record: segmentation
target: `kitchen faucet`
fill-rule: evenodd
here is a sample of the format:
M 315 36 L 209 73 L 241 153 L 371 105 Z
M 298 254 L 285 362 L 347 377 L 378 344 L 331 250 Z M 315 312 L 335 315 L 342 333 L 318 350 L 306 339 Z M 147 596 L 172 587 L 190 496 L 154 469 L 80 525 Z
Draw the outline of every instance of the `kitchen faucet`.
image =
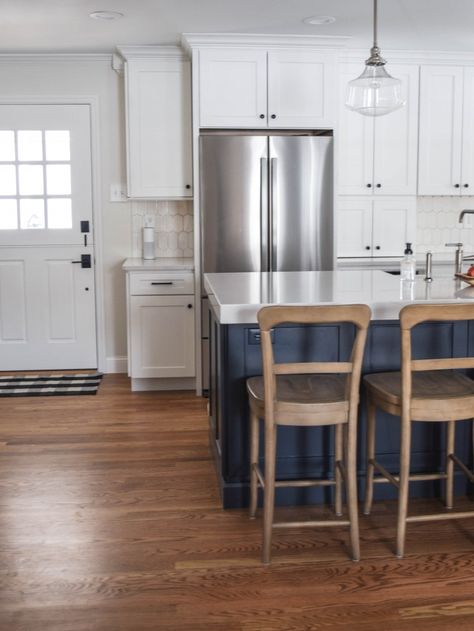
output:
M 462 224 L 463 222 L 464 216 L 467 214 L 474 214 L 474 210 L 466 209 L 465 209 L 461 211 L 461 212 L 458 219 L 458 222 Z

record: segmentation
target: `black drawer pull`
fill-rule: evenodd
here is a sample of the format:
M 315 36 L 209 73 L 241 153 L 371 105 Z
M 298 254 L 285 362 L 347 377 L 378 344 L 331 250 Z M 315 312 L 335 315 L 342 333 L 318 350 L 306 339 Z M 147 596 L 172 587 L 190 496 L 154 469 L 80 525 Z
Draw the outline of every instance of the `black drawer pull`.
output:
M 156 286 L 168 285 L 173 285 L 173 282 L 171 281 L 162 281 L 158 282 L 151 282 L 151 285 Z

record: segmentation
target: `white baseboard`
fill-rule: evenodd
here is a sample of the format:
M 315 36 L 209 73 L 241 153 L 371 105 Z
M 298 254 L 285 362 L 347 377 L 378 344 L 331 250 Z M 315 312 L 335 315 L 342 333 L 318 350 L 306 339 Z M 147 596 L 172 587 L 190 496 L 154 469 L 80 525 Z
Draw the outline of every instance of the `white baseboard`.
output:
M 131 378 L 131 387 L 132 391 L 154 391 L 177 390 L 195 390 L 195 378 Z
M 127 373 L 128 370 L 127 359 L 126 355 L 121 357 L 107 357 L 106 362 L 105 369 L 102 371 L 105 373 Z

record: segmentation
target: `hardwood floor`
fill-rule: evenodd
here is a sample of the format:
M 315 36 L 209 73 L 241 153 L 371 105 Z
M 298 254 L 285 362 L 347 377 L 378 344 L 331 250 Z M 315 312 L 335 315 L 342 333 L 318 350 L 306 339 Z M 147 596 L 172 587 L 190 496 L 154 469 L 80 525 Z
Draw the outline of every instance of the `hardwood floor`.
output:
M 249 521 L 246 511 L 222 511 L 207 442 L 206 401 L 183 393 L 131 393 L 125 376 L 106 376 L 97 396 L 1 399 L 0 466 L 0 631 L 140 631 L 145 630 L 240 631 L 326 630 L 335 631 L 474 630 L 474 520 L 409 525 L 406 558 L 400 562 L 393 556 L 395 507 L 391 502 L 376 505 L 373 516 L 361 519 L 362 562 L 354 563 L 347 558 L 348 529 L 275 531 L 273 564 L 267 568 L 260 566 L 261 520 Z M 426 508 L 418 501 L 416 508 L 421 511 Z M 472 506 L 467 500 L 456 505 Z

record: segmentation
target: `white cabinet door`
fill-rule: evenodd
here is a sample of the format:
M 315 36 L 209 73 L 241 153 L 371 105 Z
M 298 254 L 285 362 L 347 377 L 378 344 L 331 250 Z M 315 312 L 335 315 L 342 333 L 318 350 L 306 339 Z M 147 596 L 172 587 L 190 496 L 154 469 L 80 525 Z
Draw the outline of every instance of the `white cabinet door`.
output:
M 474 195 L 474 67 L 465 67 L 464 70 L 463 126 L 462 135 L 462 165 L 461 188 L 461 195 Z
M 373 248 L 372 250 L 373 256 L 380 256 L 384 257 L 393 256 L 402 256 L 404 251 L 406 242 L 415 243 L 416 237 L 416 199 L 407 197 L 393 197 L 384 199 L 380 198 L 374 199 L 373 206 Z
M 332 55 L 296 50 L 282 50 L 268 52 L 268 123 L 269 127 L 290 128 L 311 128 L 332 127 L 334 123 L 335 88 L 334 84 L 335 68 L 335 61 Z
M 402 108 L 388 115 L 377 117 L 375 123 L 374 165 L 373 190 L 376 195 L 416 195 L 417 185 L 418 114 L 419 66 L 390 64 L 390 72 L 402 82 L 402 93 L 406 103 Z
M 235 49 L 207 49 L 199 51 L 199 87 L 200 121 L 201 127 L 267 127 L 267 52 L 262 50 L 237 48 Z
M 127 160 L 128 176 L 128 196 L 138 198 L 182 198 L 192 196 L 191 104 L 191 88 L 190 65 L 188 61 L 177 59 L 155 58 L 157 59 L 128 59 L 126 65 Z
M 195 373 L 194 296 L 185 296 L 163 295 L 159 296 L 130 296 L 130 334 L 131 338 L 130 349 L 130 376 L 136 378 L 193 377 Z
M 462 116 L 463 102 L 463 68 L 452 66 L 426 66 L 421 68 L 420 83 L 420 115 L 418 195 L 452 195 L 458 193 L 461 185 Z
M 360 73 L 360 64 L 348 64 L 341 64 L 339 90 L 339 119 L 335 137 L 336 144 L 337 176 L 336 186 L 339 194 L 356 195 L 366 195 L 372 191 L 373 181 L 374 135 L 374 119 L 360 114 L 350 110 L 344 106 L 347 83 Z
M 337 251 L 338 257 L 366 257 L 372 255 L 372 198 L 354 197 L 348 198 L 339 198 L 338 203 L 337 230 L 337 238 L 338 246 Z

